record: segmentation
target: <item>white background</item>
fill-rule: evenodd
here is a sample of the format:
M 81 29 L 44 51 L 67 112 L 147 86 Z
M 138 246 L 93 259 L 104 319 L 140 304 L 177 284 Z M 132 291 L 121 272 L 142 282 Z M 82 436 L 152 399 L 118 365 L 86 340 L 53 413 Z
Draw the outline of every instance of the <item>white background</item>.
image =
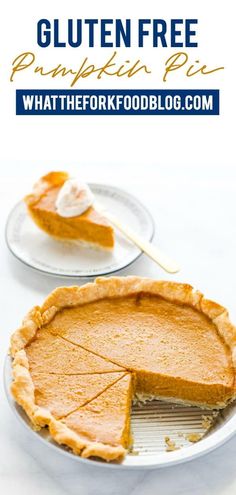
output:
M 1 241 L 1 358 L 7 352 L 9 337 L 30 307 L 41 302 L 52 289 L 66 282 L 34 273 L 13 259 L 7 251 L 4 240 L 4 227 L 7 216 L 16 201 L 29 191 L 34 180 L 47 171 L 60 168 L 81 174 L 86 180 L 110 183 L 123 187 L 140 198 L 150 210 L 156 222 L 156 243 L 179 261 L 182 271 L 172 279 L 189 282 L 229 308 L 233 320 L 236 321 L 236 279 L 235 258 L 236 246 L 235 223 L 235 188 L 234 116 L 235 112 L 234 95 L 233 13 L 220 2 L 211 0 L 207 2 L 169 1 L 123 2 L 94 1 L 78 2 L 41 2 L 37 4 L 23 0 L 19 2 L 9 2 L 2 16 L 1 37 L 2 54 L 0 67 L 1 159 L 0 201 Z M 9 79 L 12 60 L 21 52 L 28 50 L 35 51 L 41 62 L 52 66 L 54 61 L 71 65 L 88 53 L 94 62 L 104 60 L 113 49 L 96 50 L 74 49 L 40 49 L 36 46 L 36 21 L 41 17 L 76 18 L 84 17 L 179 18 L 199 18 L 199 48 L 188 51 L 194 59 L 199 58 L 206 64 L 225 65 L 226 69 L 218 74 L 187 80 L 181 74 L 166 86 L 170 88 L 219 88 L 221 92 L 221 117 L 128 117 L 15 117 L 15 88 L 69 87 L 65 81 L 38 78 L 29 72 L 21 73 L 14 84 Z M 85 467 L 67 460 L 32 441 L 16 422 L 1 392 L 1 492 L 7 493 L 59 495 L 65 493 L 73 495 L 128 494 L 133 492 L 139 495 L 158 493 L 174 494 L 234 494 L 236 489 L 235 460 L 236 439 L 202 459 L 172 469 L 149 472 L 121 472 Z M 97 83 L 95 79 L 85 79 L 80 87 L 165 87 L 156 72 L 154 78 L 139 77 L 129 80 L 112 81 L 105 79 Z M 172 49 L 139 51 L 130 49 L 130 57 L 142 56 L 143 61 L 150 61 L 157 68 L 172 53 Z M 144 257 L 125 272 L 157 277 L 165 277 L 164 273 Z

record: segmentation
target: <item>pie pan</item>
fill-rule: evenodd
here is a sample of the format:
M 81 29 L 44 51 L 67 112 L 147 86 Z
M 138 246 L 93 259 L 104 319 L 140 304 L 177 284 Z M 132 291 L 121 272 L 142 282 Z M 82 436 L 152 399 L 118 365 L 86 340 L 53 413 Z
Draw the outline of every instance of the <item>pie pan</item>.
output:
M 84 459 L 75 455 L 65 448 L 58 445 L 51 439 L 47 429 L 43 428 L 39 431 L 35 431 L 32 427 L 29 420 L 21 407 L 16 404 L 10 393 L 11 375 L 11 359 L 8 355 L 5 360 L 4 373 L 4 379 L 6 394 L 11 408 L 20 421 L 34 437 L 46 444 L 50 449 L 55 449 L 63 455 L 82 463 L 116 469 L 152 469 L 166 467 L 191 460 L 207 453 L 220 446 L 232 437 L 236 431 L 236 402 L 231 403 L 224 409 L 216 412 L 189 406 L 181 406 L 156 400 L 141 404 L 134 404 L 132 410 L 131 421 L 134 443 L 132 452 L 120 463 L 107 463 L 100 460 Z M 196 435 L 202 438 L 193 444 L 189 439 Z M 168 440 L 175 450 L 168 452 Z M 210 428 L 206 429 L 206 423 L 211 424 Z

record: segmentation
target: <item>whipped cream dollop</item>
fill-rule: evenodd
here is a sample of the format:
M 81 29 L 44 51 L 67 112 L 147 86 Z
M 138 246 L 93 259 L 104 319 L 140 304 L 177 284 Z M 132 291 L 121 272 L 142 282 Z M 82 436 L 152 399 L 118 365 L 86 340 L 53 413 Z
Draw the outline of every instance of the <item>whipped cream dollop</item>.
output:
M 88 185 L 80 180 L 75 178 L 71 178 L 66 180 L 59 192 L 55 203 L 57 212 L 60 216 L 65 217 L 74 217 L 80 215 L 86 211 L 93 203 L 94 197 Z

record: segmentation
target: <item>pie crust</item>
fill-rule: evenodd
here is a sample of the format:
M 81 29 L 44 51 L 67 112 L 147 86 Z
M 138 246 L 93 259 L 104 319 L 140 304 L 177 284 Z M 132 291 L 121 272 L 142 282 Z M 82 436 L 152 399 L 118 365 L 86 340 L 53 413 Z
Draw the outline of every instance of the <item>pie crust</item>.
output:
M 81 287 L 64 287 L 58 288 L 51 293 L 41 307 L 37 306 L 30 311 L 23 321 L 22 326 L 12 335 L 10 352 L 13 359 L 13 374 L 12 393 L 15 399 L 23 408 L 35 426 L 39 427 L 48 426 L 51 434 L 56 442 L 66 445 L 72 449 L 74 453 L 84 457 L 97 456 L 109 461 L 123 459 L 127 449 L 122 445 L 109 445 L 101 442 L 89 441 L 77 434 L 61 421 L 56 419 L 54 415 L 46 408 L 41 407 L 35 403 L 35 391 L 26 350 L 26 346 L 33 341 L 38 331 L 48 324 L 65 308 L 73 308 L 104 299 L 108 299 L 132 296 L 142 294 L 157 296 L 165 300 L 181 306 L 187 306 L 206 316 L 215 326 L 217 334 L 231 356 L 233 383 L 230 397 L 218 404 L 209 405 L 207 402 L 187 401 L 204 407 L 223 408 L 236 397 L 235 379 L 236 363 L 236 329 L 230 322 L 227 310 L 222 306 L 205 298 L 201 292 L 195 290 L 189 285 L 175 282 L 157 281 L 139 277 L 112 277 L 110 278 L 98 278 L 95 282 L 87 284 Z M 170 397 L 166 400 L 176 400 Z M 127 372 L 131 371 L 127 367 Z M 162 394 L 161 399 L 165 399 Z

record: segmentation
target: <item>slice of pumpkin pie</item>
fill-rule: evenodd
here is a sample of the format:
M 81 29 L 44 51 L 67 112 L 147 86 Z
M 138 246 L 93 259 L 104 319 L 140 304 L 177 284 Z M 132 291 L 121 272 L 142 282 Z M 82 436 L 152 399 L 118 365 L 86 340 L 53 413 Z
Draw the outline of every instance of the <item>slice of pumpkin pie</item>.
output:
M 132 381 L 135 378 L 129 373 L 127 373 L 104 391 L 97 397 L 85 405 L 58 421 L 51 422 L 50 427 L 50 432 L 53 438 L 59 443 L 70 445 L 74 451 L 73 441 L 77 436 L 77 445 L 80 444 L 81 448 L 79 453 L 83 457 L 99 456 L 107 460 L 117 459 L 122 458 L 130 444 L 130 414 L 133 391 Z M 77 448 L 74 452 L 78 453 Z
M 24 198 L 29 214 L 37 226 L 49 235 L 59 240 L 75 240 L 93 246 L 108 250 L 114 248 L 114 229 L 100 212 L 97 211 L 91 198 L 92 194 L 88 186 L 73 179 L 65 172 L 51 172 L 41 178 L 33 187 L 33 191 Z

